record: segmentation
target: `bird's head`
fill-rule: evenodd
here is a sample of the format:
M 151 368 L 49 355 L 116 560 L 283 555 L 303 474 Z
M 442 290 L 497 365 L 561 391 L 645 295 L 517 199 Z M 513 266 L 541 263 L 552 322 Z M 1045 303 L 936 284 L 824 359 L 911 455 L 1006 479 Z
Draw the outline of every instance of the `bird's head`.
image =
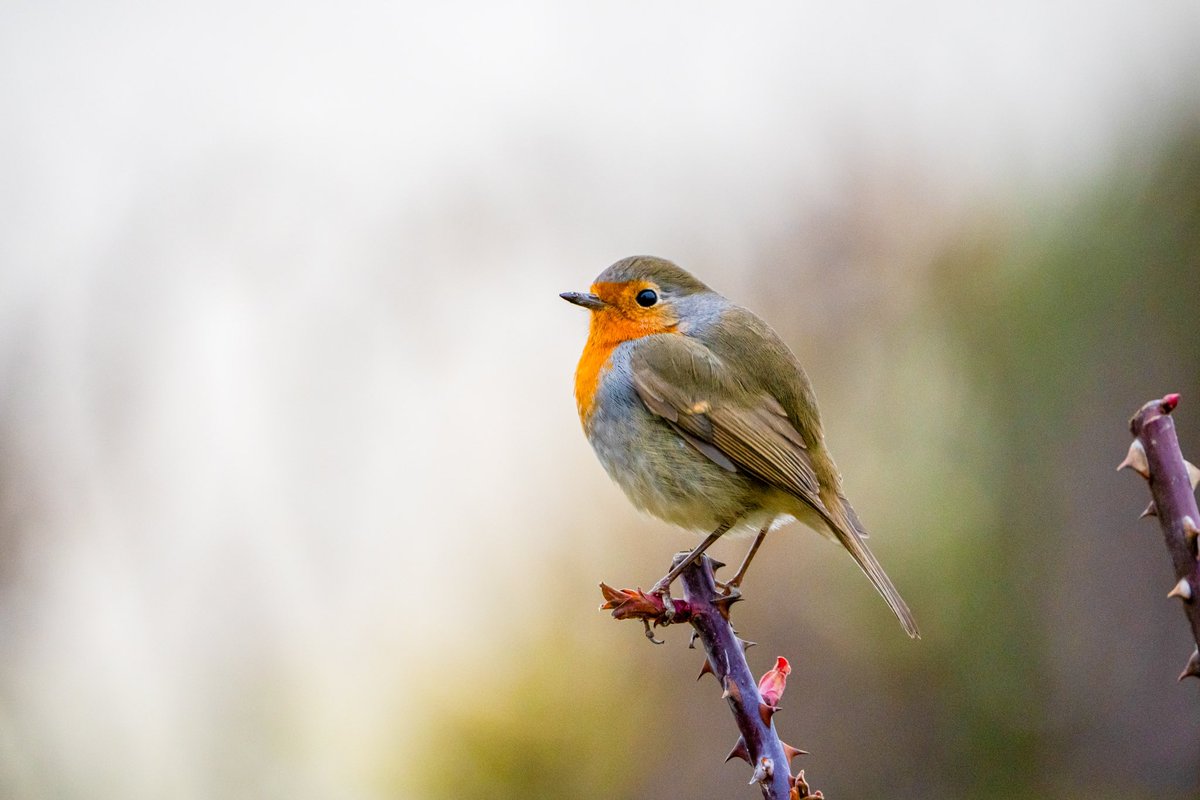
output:
M 564 300 L 591 310 L 591 338 L 607 341 L 623 341 L 653 334 L 674 332 L 687 322 L 690 310 L 688 298 L 713 294 L 709 288 L 686 271 L 667 260 L 648 256 L 634 256 L 617 262 L 602 272 L 587 292 L 565 292 L 560 295 Z

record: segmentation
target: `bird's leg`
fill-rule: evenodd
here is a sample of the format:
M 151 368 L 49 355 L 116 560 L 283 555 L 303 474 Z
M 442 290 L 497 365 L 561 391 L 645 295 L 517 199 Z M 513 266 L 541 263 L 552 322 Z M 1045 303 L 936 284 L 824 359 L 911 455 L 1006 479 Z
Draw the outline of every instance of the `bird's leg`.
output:
M 677 560 L 668 574 L 658 581 L 651 590 L 650 594 L 660 595 L 664 604 L 664 622 L 669 625 L 674 615 L 674 608 L 669 591 L 671 583 L 689 566 L 697 560 L 705 551 L 711 545 L 732 527 L 732 523 L 723 523 L 694 549 L 681 560 Z
M 730 594 L 738 590 L 751 562 L 769 531 L 773 520 L 769 520 L 759 532 L 733 578 L 727 582 L 718 584 Z

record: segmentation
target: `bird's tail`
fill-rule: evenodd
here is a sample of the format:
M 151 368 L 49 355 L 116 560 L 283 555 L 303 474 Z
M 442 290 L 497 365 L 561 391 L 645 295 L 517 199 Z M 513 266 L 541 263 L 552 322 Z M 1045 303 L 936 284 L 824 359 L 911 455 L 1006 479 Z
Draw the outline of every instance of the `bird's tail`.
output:
M 850 554 L 888 604 L 910 637 L 920 639 L 920 634 L 912 613 L 888 576 L 865 542 L 866 533 L 849 503 L 839 497 L 844 513 L 836 515 L 837 519 L 825 514 L 827 524 L 834 536 Z

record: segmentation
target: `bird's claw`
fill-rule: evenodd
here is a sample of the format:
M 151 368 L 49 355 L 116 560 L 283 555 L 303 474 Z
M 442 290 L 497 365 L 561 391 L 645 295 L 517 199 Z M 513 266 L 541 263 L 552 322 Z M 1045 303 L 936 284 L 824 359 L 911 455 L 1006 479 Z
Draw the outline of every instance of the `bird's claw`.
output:
M 662 600 L 664 609 L 663 612 L 661 624 L 668 625 L 673 622 L 676 614 L 674 602 L 671 596 L 668 588 L 664 588 L 659 594 Z
M 717 582 L 717 587 L 724 591 L 721 598 L 732 601 L 741 598 L 742 594 L 740 590 L 740 581 L 736 582 L 732 581 L 728 583 Z
M 646 638 L 652 643 L 658 645 L 664 644 L 664 640 L 657 639 L 653 633 L 649 619 L 643 619 Z
M 662 600 L 663 610 L 658 624 L 664 625 L 668 625 L 672 623 L 676 614 L 675 606 L 670 593 L 670 585 L 660 581 L 647 593 Z

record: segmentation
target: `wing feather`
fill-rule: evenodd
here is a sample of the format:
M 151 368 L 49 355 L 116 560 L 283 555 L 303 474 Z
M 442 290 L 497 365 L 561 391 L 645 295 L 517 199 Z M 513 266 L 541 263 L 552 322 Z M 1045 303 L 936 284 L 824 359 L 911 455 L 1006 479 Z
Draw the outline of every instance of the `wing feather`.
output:
M 736 375 L 701 343 L 680 335 L 650 336 L 639 344 L 631 363 L 634 388 L 648 409 L 668 422 L 700 452 L 726 470 L 743 470 L 768 483 L 798 496 L 821 512 L 825 511 L 819 495 L 820 487 L 803 437 L 791 423 L 782 405 L 768 393 L 748 391 L 737 379 Z
M 792 494 L 816 510 L 826 522 L 830 532 L 849 552 L 896 614 L 910 636 L 920 636 L 910 610 L 864 541 L 866 531 L 835 483 L 826 491 L 839 508 L 827 509 L 821 498 L 821 486 L 810 455 L 810 447 L 777 398 L 764 388 L 750 387 L 703 343 L 682 335 L 664 334 L 640 339 L 630 362 L 634 387 L 648 410 L 666 420 L 685 440 L 713 462 L 730 471 L 744 471 L 769 484 Z

